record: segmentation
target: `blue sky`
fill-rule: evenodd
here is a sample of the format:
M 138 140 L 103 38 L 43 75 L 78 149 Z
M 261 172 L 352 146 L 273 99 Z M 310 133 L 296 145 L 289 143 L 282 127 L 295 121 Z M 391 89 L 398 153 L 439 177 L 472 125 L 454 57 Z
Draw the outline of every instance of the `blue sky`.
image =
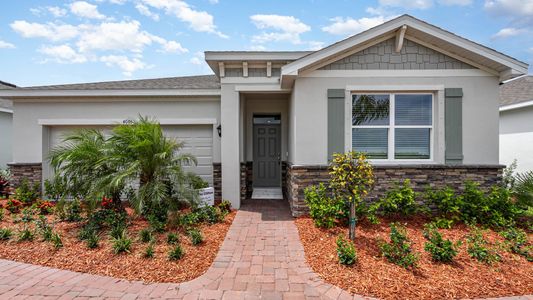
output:
M 533 65 L 533 0 L 278 0 L 88 0 L 78 1 L 26 0 L 22 1 L 3 1 L 0 13 L 0 80 L 23 86 L 206 74 L 211 72 L 203 60 L 203 50 L 302 50 L 317 49 L 369 28 L 401 14 L 407 13 L 457 34 L 505 53 Z

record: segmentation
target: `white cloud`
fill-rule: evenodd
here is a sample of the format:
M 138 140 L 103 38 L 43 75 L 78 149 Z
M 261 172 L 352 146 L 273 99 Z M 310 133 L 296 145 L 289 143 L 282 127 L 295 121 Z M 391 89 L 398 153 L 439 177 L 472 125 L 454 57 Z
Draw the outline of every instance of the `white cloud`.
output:
M 469 5 L 473 3 L 473 0 L 438 0 L 439 4 L 445 5 L 452 6 L 452 5 L 465 6 Z
M 533 17 L 533 0 L 485 0 L 484 7 L 487 11 L 498 15 L 507 16 L 514 18 L 523 17 Z
M 298 19 L 292 16 L 272 15 L 258 15 L 260 14 L 250 16 L 251 20 L 258 29 L 265 30 L 269 29 L 274 31 L 272 32 L 263 32 L 260 34 L 253 36 L 252 41 L 255 43 L 264 43 L 272 41 L 286 41 L 295 44 L 301 44 L 300 35 L 311 30 L 311 27 L 305 24 Z
M 45 46 L 40 48 L 39 51 L 40 52 L 47 55 L 57 62 L 62 63 L 83 63 L 87 61 L 87 57 L 79 53 L 68 45 L 59 45 L 57 46 Z
M 17 20 L 10 24 L 11 28 L 22 36 L 26 38 L 45 38 L 54 41 L 66 40 L 71 39 L 79 35 L 79 31 L 78 27 L 66 24 L 49 23 L 45 24 L 37 23 L 30 23 L 26 21 L 21 20 Z
M 103 14 L 99 13 L 98 8 L 97 6 L 84 1 L 77 1 L 70 4 L 70 9 L 72 13 L 80 17 L 94 19 L 104 19 L 105 17 Z
M 314 51 L 322 49 L 324 47 L 324 43 L 319 41 L 309 41 L 308 44 L 309 50 L 313 50 Z
M 189 52 L 188 51 L 188 49 L 184 48 L 181 44 L 175 41 L 168 41 L 165 39 L 154 35 L 150 35 L 150 37 L 154 42 L 159 43 L 162 47 L 160 51 L 159 49 L 159 52 L 168 53 L 177 53 L 181 54 Z
M 93 50 L 119 50 L 137 52 L 142 52 L 144 46 L 152 44 L 152 35 L 144 31 L 140 31 L 140 23 L 137 21 L 131 21 L 129 22 L 110 23 L 104 22 L 97 26 L 86 28 L 87 29 L 80 37 L 76 44 L 81 52 L 85 52 Z
M 214 23 L 214 17 L 206 12 L 193 9 L 189 4 L 181 0 L 142 0 L 143 3 L 154 8 L 164 10 L 168 14 L 176 16 L 180 20 L 189 24 L 189 27 L 195 31 L 212 33 L 224 38 L 228 37 L 216 29 L 218 28 Z
M 203 52 L 196 52 L 194 56 L 190 59 L 190 63 L 194 64 L 195 65 L 203 65 L 205 61 L 205 57 Z
M 126 56 L 120 55 L 110 55 L 106 56 L 100 57 L 100 61 L 111 67 L 116 66 L 120 68 L 125 76 L 132 76 L 132 73 L 136 71 L 148 68 L 148 65 L 142 61 L 138 58 L 131 59 Z
M 322 28 L 323 31 L 332 34 L 346 36 L 356 34 L 363 31 L 381 24 L 392 18 L 387 18 L 383 16 L 377 16 L 375 17 L 366 17 L 357 19 L 338 17 L 331 19 L 332 23 L 329 25 Z
M 379 3 L 381 6 L 400 7 L 404 9 L 427 9 L 432 7 L 433 5 L 433 0 L 379 0 Z
M 150 9 L 146 6 L 140 3 L 135 6 L 139 13 L 143 15 L 151 18 L 156 21 L 159 21 L 159 15 L 150 11 Z
M 67 15 L 67 11 L 66 9 L 55 6 L 48 6 L 50 7 L 46 7 L 49 12 L 55 17 L 63 17 Z
M 504 28 L 499 31 L 494 35 L 493 34 L 493 38 L 506 38 L 519 35 L 528 32 L 524 29 L 519 29 L 511 27 L 507 28 Z
M 119 5 L 123 5 L 127 0 L 109 0 L 110 3 Z
M 210 0 L 208 1 L 212 4 L 218 4 L 219 2 L 219 0 Z
M 12 49 L 16 48 L 14 44 L 1 40 L 0 41 L 0 49 Z

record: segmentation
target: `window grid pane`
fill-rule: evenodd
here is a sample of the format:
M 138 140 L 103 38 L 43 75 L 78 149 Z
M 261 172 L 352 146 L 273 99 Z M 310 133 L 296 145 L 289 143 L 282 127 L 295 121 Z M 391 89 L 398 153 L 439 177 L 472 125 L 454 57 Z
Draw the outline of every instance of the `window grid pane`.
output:
M 352 102 L 352 125 L 356 126 L 359 125 L 389 125 L 390 101 L 390 95 L 353 95 Z
M 395 125 L 432 125 L 432 95 L 426 94 L 397 94 L 395 97 Z
M 395 159 L 430 159 L 430 144 L 431 138 L 430 136 L 431 132 L 431 128 L 395 128 Z
M 352 148 L 353 150 L 366 153 L 369 159 L 388 159 L 388 128 L 352 128 Z

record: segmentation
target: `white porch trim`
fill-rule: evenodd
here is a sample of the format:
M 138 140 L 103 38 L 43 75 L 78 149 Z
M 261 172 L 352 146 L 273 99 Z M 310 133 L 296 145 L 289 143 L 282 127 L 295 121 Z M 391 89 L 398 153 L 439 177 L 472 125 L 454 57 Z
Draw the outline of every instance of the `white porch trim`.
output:
M 84 125 L 88 126 L 93 125 L 113 125 L 126 124 L 131 121 L 128 119 L 38 119 L 38 124 L 46 126 L 59 126 L 80 125 Z M 213 125 L 217 124 L 217 119 L 157 119 L 161 125 Z
M 13 114 L 13 110 L 11 109 L 4 108 L 0 108 L 0 112 L 10 113 Z
M 414 91 L 418 92 L 425 91 L 429 91 L 433 92 L 438 91 L 444 91 L 444 85 L 377 85 L 373 86 L 365 85 L 349 85 L 344 88 L 348 91 L 385 91 L 389 92 L 400 91 Z

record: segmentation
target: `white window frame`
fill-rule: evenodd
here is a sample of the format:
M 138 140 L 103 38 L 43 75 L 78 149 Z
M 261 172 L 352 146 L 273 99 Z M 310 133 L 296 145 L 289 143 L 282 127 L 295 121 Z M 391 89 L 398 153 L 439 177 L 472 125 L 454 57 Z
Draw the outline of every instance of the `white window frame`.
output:
M 360 128 L 362 129 L 367 128 L 384 128 L 388 129 L 388 144 L 387 159 L 369 159 L 369 161 L 377 163 L 405 162 L 414 163 L 423 163 L 434 162 L 435 121 L 436 113 L 436 100 L 437 96 L 435 92 L 425 91 L 398 91 L 394 92 L 388 91 L 382 91 L 362 92 L 351 91 L 349 94 L 349 101 L 350 130 L 349 134 L 350 138 L 349 143 L 349 149 L 353 151 L 353 129 Z M 352 122 L 353 99 L 354 95 L 389 95 L 389 125 L 353 125 Z M 431 95 L 431 125 L 395 125 L 395 95 Z M 406 128 L 417 128 L 430 129 L 430 137 L 429 146 L 430 156 L 426 159 L 395 159 L 395 129 L 399 129 Z

